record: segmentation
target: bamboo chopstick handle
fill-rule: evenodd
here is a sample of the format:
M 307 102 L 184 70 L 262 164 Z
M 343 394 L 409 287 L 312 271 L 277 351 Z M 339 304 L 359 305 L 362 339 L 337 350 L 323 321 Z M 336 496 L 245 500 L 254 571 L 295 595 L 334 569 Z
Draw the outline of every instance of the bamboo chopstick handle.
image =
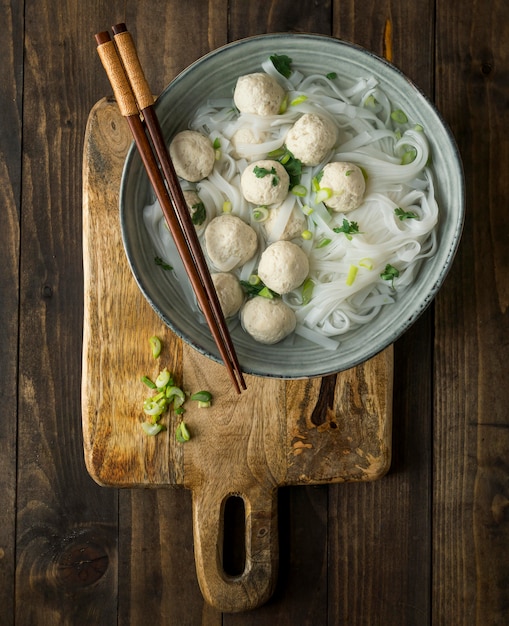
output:
M 128 117 L 139 113 L 137 105 L 125 75 L 125 73 L 117 53 L 114 43 L 107 32 L 102 32 L 95 35 L 97 46 L 97 50 L 102 63 L 113 89 L 114 95 L 122 115 Z
M 144 74 L 131 33 L 127 29 L 124 23 L 112 26 L 115 42 L 127 75 L 129 78 L 138 106 L 142 110 L 154 104 L 154 98 Z

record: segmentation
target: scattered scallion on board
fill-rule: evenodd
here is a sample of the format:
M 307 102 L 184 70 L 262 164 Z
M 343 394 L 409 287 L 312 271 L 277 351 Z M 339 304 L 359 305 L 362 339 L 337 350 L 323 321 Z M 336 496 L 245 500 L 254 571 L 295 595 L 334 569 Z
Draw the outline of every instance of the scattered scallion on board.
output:
M 141 376 L 141 382 L 155 393 L 151 396 L 144 399 L 142 407 L 149 419 L 141 424 L 143 431 L 149 436 L 154 436 L 166 430 L 166 426 L 160 421 L 164 413 L 172 408 L 176 416 L 183 416 L 185 412 L 184 404 L 188 398 L 198 402 L 199 408 L 206 408 L 211 406 L 213 397 L 209 391 L 204 390 L 191 394 L 187 393 L 175 383 L 174 379 L 167 367 L 161 369 L 154 381 L 148 376 Z M 175 435 L 176 439 L 179 443 L 185 443 L 191 439 L 191 433 L 182 418 L 177 427 Z M 160 338 L 154 335 L 149 340 L 153 357 L 157 358 L 161 355 L 162 345 Z

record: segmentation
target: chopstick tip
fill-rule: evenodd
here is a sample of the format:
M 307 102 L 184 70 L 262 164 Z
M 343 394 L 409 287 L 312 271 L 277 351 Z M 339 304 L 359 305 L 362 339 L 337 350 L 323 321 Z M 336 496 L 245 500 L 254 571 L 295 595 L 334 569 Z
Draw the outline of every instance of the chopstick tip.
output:
M 107 31 L 103 31 L 101 32 L 96 34 L 95 37 L 98 46 L 108 42 L 111 41 L 111 37 Z
M 116 35 L 117 35 L 124 32 L 127 32 L 127 27 L 125 23 L 120 23 L 113 26 L 112 25 L 112 30 L 115 36 Z

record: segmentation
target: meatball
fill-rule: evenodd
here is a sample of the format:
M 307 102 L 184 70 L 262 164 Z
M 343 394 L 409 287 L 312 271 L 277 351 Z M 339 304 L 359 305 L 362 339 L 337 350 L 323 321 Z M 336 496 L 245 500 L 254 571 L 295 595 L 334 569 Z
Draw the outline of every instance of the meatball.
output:
M 332 196 L 323 202 L 335 212 L 347 212 L 355 209 L 361 204 L 365 190 L 365 180 L 362 172 L 359 167 L 352 163 L 346 162 L 331 162 L 326 165 L 323 170 L 323 175 L 320 181 L 320 188 L 329 188 L 332 192 Z
M 234 102 L 239 111 L 254 114 L 261 116 L 277 115 L 278 114 L 285 95 L 285 91 L 273 77 L 265 73 L 254 73 L 238 77 L 234 92 Z
M 309 271 L 309 263 L 308 258 L 304 251 L 297 245 L 289 241 L 280 240 L 268 246 L 261 255 L 258 267 L 258 274 L 260 278 L 267 287 L 279 294 L 285 294 L 295 289 L 301 285 L 307 276 Z
M 277 234 L 274 233 L 276 226 L 280 232 L 280 228 L 277 224 L 281 207 L 270 209 L 268 218 L 262 223 L 269 241 L 280 240 L 290 240 L 301 236 L 302 232 L 306 229 L 307 223 L 306 218 L 299 207 L 294 207 L 286 224 L 282 232 Z
M 238 279 L 231 273 L 222 272 L 220 273 L 212 273 L 211 277 L 214 284 L 224 317 L 227 318 L 234 316 L 240 309 L 244 300 L 244 293 Z
M 260 144 L 266 140 L 266 133 L 261 132 L 255 133 L 250 127 L 241 127 L 232 135 L 231 142 L 233 147 L 232 156 L 237 159 L 242 158 L 249 158 L 249 153 L 242 148 L 242 146 L 246 146 Z
M 199 227 L 203 225 L 207 217 L 206 210 L 204 205 L 196 191 L 190 190 L 184 190 L 183 193 L 184 198 L 191 217 L 191 220 L 196 227 Z
M 252 163 L 247 166 L 241 176 L 241 188 L 245 199 L 257 205 L 280 205 L 287 196 L 289 189 L 289 176 L 283 165 L 277 161 L 271 160 L 261 160 Z
M 256 341 L 266 344 L 273 344 L 278 342 L 294 331 L 296 324 L 296 317 L 294 311 L 280 299 L 269 299 L 257 296 L 246 302 L 241 311 L 241 321 L 245 331 L 253 337 Z
M 215 161 L 215 152 L 211 141 L 206 136 L 196 131 L 187 130 L 177 133 L 170 144 L 169 151 L 177 175 L 185 180 L 192 182 L 197 182 L 208 176 L 212 171 Z
M 205 244 L 208 255 L 215 268 L 223 272 L 227 272 L 245 263 L 255 254 L 257 247 L 257 233 L 239 217 L 227 214 L 213 218 L 205 230 Z
M 289 151 L 306 166 L 315 166 L 320 164 L 327 155 L 336 142 L 337 138 L 337 131 L 333 122 L 327 118 L 313 113 L 307 113 L 300 117 L 288 132 L 285 143 Z

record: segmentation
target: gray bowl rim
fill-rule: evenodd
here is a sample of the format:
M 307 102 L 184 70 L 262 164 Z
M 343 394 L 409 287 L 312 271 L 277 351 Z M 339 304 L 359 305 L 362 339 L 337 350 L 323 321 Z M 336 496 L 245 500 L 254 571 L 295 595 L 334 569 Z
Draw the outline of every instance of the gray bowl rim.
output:
M 358 44 L 340 39 L 334 36 L 310 32 L 296 33 L 275 32 L 250 36 L 229 42 L 201 56 L 177 74 L 163 90 L 155 103 L 155 110 L 162 106 L 168 94 L 178 82 L 186 78 L 197 66 L 230 49 L 259 40 L 266 41 L 270 39 L 276 41 L 293 40 L 328 41 L 368 56 L 401 78 L 420 96 L 437 118 L 447 138 L 454 156 L 458 175 L 460 204 L 460 210 L 456 220 L 456 224 L 444 265 L 436 281 L 428 291 L 418 310 L 387 335 L 383 344 L 364 351 L 362 358 L 352 359 L 340 368 L 331 368 L 319 373 L 292 375 L 262 371 L 242 364 L 242 369 L 245 374 L 268 378 L 288 380 L 307 379 L 328 376 L 358 366 L 379 354 L 402 337 L 430 306 L 448 275 L 459 247 L 465 220 L 465 185 L 463 164 L 455 136 L 442 114 L 435 104 L 416 83 L 394 64 L 370 50 Z M 181 339 L 199 353 L 219 363 L 223 363 L 220 356 L 210 352 L 194 340 L 191 336 L 176 325 L 154 301 L 133 261 L 130 252 L 130 243 L 126 238 L 123 206 L 130 169 L 138 152 L 133 141 L 125 158 L 120 185 L 119 205 L 122 239 L 128 263 L 138 287 L 151 307 L 160 319 Z

